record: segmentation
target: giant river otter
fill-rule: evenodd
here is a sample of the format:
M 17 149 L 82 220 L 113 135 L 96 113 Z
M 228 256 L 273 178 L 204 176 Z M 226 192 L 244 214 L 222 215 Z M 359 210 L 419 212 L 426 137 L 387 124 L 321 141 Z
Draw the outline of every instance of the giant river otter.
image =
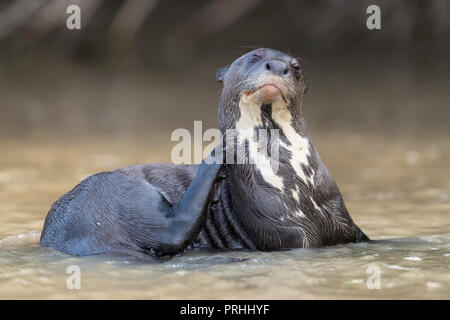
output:
M 310 248 L 370 240 L 351 219 L 338 188 L 312 143 L 302 112 L 302 100 L 306 89 L 300 64 L 295 58 L 276 50 L 260 48 L 239 57 L 227 68 L 220 69 L 215 76 L 224 84 L 218 111 L 219 127 L 225 137 L 226 161 L 224 165 L 205 160 L 201 165 L 150 164 L 133 166 L 90 176 L 54 203 L 45 219 L 40 245 L 53 247 L 70 254 L 83 255 L 114 253 L 153 257 L 170 256 L 192 246 L 210 248 L 260 250 L 277 250 L 293 248 Z M 230 140 L 227 136 L 229 129 L 236 133 L 234 142 L 246 156 L 240 164 L 229 163 Z M 260 129 L 269 130 L 263 140 L 269 146 L 277 145 L 277 160 L 267 154 L 261 154 Z M 275 128 L 279 134 L 271 134 Z

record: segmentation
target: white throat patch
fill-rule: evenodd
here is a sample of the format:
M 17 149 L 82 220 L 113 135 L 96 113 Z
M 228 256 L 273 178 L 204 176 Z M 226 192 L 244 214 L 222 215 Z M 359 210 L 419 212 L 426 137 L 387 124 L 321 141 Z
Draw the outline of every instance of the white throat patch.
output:
M 236 125 L 238 145 L 243 146 L 247 140 L 249 152 L 249 159 L 259 170 L 264 180 L 269 184 L 282 191 L 284 185 L 282 176 L 275 172 L 271 165 L 268 155 L 260 153 L 259 143 L 255 134 L 255 127 L 262 126 L 261 111 L 261 107 L 246 96 L 242 96 L 239 103 L 240 113 L 240 117 Z M 308 156 L 310 156 L 310 144 L 308 139 L 301 136 L 292 126 L 292 117 L 287 104 L 280 95 L 272 102 L 272 119 L 277 123 L 289 142 L 289 146 L 280 140 L 280 146 L 290 151 L 291 155 L 289 161 L 297 176 L 306 183 L 309 181 L 312 185 L 314 173 L 308 178 L 303 171 L 302 165 L 308 166 Z
M 288 110 L 287 105 L 283 100 L 275 100 L 272 106 L 272 118 L 280 127 L 290 144 L 289 146 L 280 141 L 280 145 L 289 150 L 291 154 L 290 163 L 296 173 L 297 176 L 306 183 L 308 181 L 313 184 L 314 173 L 309 177 L 306 176 L 302 166 L 303 165 L 307 167 L 309 166 L 308 158 L 310 155 L 310 142 L 308 138 L 303 137 L 296 131 L 292 125 L 292 116 L 290 111 Z
M 249 99 L 242 97 L 239 103 L 240 113 L 240 118 L 236 125 L 238 140 L 237 140 L 238 148 L 243 148 L 247 140 L 248 144 L 249 154 L 249 159 L 259 170 L 264 180 L 269 184 L 283 191 L 283 178 L 275 172 L 271 165 L 270 160 L 267 154 L 260 153 L 259 143 L 255 134 L 255 127 L 262 126 L 261 113 L 261 109 L 259 105 L 256 105 Z

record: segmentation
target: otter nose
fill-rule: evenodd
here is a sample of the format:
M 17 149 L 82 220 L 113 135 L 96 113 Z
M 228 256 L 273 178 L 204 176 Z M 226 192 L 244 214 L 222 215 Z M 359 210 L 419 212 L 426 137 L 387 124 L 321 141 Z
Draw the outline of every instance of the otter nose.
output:
M 282 61 L 278 60 L 271 60 L 264 63 L 264 67 L 267 71 L 275 74 L 281 76 L 285 76 L 289 74 L 289 69 L 286 63 Z

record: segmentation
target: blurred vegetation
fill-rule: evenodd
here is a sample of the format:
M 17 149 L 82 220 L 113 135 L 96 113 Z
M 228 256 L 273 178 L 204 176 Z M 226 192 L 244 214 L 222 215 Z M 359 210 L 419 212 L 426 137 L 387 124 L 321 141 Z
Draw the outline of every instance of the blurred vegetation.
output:
M 306 59 L 313 57 L 345 63 L 356 60 L 366 63 L 385 63 L 402 57 L 409 68 L 424 70 L 441 69 L 443 64 L 448 65 L 450 46 L 450 0 L 306 0 L 302 1 L 292 0 L 194 0 L 186 1 L 164 0 L 2 0 L 0 4 L 0 48 L 3 55 L 16 60 L 37 51 L 47 55 L 67 58 L 88 63 L 106 63 L 119 61 L 136 64 L 142 63 L 160 67 L 185 65 L 195 59 L 213 58 L 234 55 L 236 50 L 242 52 L 247 51 L 249 46 L 271 46 L 301 54 Z M 77 4 L 81 7 L 82 19 L 82 31 L 68 31 L 65 24 L 67 16 L 65 10 L 69 4 Z M 373 31 L 366 29 L 365 22 L 367 15 L 365 11 L 370 4 L 380 5 L 382 16 L 382 31 Z
M 339 129 L 382 134 L 393 131 L 412 136 L 432 135 L 441 132 L 448 136 L 450 55 L 450 0 L 188 0 L 0 0 L 0 134 L 1 138 L 24 136 L 36 137 L 46 131 L 50 137 L 90 137 L 97 134 L 113 134 L 117 137 L 131 135 L 160 136 L 167 143 L 172 129 L 182 127 L 190 129 L 194 120 L 203 120 L 205 129 L 216 125 L 217 103 L 220 87 L 213 78 L 216 69 L 231 62 L 242 53 L 259 46 L 272 47 L 301 57 L 309 89 L 305 104 L 307 119 L 312 128 L 324 133 Z M 81 7 L 81 30 L 68 30 L 66 26 L 66 8 L 74 3 Z M 381 9 L 381 30 L 366 29 L 367 7 L 376 3 Z

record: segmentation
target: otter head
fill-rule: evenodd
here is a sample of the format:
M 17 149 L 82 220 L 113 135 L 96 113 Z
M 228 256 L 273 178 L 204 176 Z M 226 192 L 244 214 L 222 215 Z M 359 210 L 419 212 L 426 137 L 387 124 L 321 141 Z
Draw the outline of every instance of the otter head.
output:
M 303 79 L 301 66 L 296 58 L 276 50 L 265 48 L 258 48 L 238 58 L 228 67 L 221 68 L 216 75 L 217 80 L 223 83 L 223 89 L 219 104 L 219 126 L 221 130 L 235 128 L 237 123 L 244 113 L 250 113 L 252 119 L 259 123 L 259 114 L 262 110 L 272 109 L 267 107 L 275 107 L 289 113 L 293 116 L 300 111 L 300 106 L 303 96 L 306 91 L 306 86 Z

